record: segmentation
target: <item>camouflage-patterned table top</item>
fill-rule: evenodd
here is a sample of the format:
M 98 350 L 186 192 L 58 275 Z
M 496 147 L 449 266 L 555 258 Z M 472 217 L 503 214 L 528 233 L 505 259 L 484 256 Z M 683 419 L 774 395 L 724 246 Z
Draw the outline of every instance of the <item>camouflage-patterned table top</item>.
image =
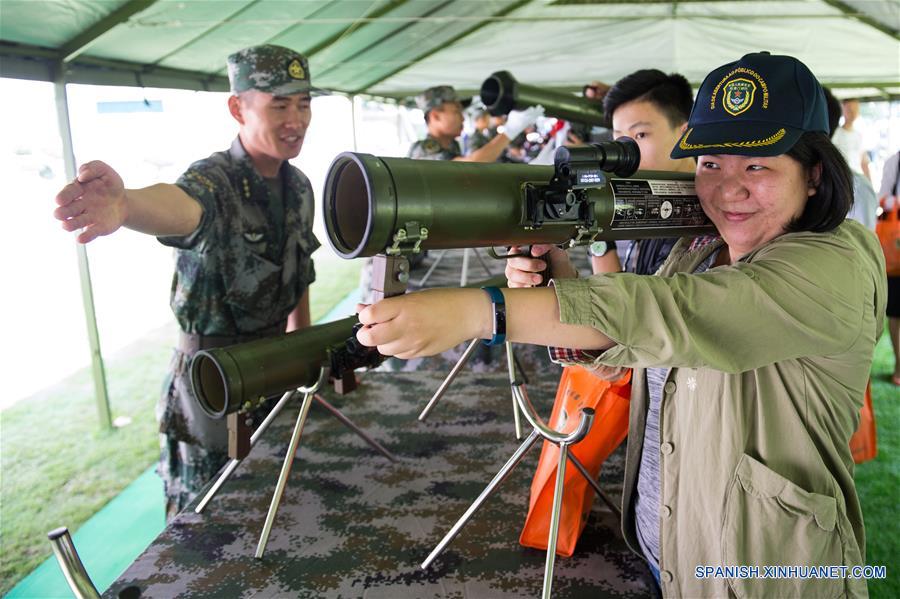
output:
M 463 372 L 425 424 L 416 417 L 444 376 L 439 372 L 413 372 L 373 372 L 363 376 L 361 388 L 346 397 L 325 396 L 400 458 L 396 464 L 373 452 L 356 436 L 314 402 L 264 559 L 256 560 L 253 556 L 300 402 L 285 410 L 201 516 L 188 507 L 103 595 L 107 597 L 226 597 L 511 598 L 540 596 L 546 552 L 521 547 L 517 542 L 528 504 L 528 490 L 539 452 L 538 444 L 426 572 L 418 566 L 519 445 L 513 434 L 510 392 L 505 372 Z M 650 573 L 622 542 L 617 517 L 598 500 L 574 557 L 557 559 L 553 597 L 649 597 Z M 558 377 L 549 371 L 528 389 L 538 409 L 548 415 Z M 605 464 L 600 483 L 615 499 L 621 494 L 622 448 Z

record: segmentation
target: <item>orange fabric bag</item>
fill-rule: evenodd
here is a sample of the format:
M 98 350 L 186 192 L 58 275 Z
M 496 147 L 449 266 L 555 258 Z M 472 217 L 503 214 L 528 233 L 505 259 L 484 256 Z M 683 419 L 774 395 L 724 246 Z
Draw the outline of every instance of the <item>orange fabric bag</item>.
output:
M 868 384 L 865 395 L 864 404 L 861 409 L 859 426 L 857 430 L 850 439 L 849 443 L 854 461 L 857 464 L 874 459 L 877 455 L 877 443 L 875 418 L 871 398 L 870 384 Z
M 548 425 L 555 430 L 567 433 L 577 428 L 582 406 L 595 409 L 595 418 L 591 429 L 582 441 L 569 447 L 569 451 L 578 458 L 596 480 L 602 464 L 627 436 L 628 429 L 631 370 L 615 382 L 604 381 L 578 365 L 564 368 Z M 559 451 L 556 445 L 545 440 L 531 488 L 529 509 L 519 543 L 527 547 L 546 550 L 548 539 Z M 570 557 L 589 516 L 595 491 L 570 461 L 565 467 L 564 486 L 556 553 L 561 556 Z
M 885 256 L 886 270 L 888 276 L 900 276 L 900 196 L 894 201 L 892 209 L 886 210 L 883 214 L 876 222 L 876 232 L 883 250 Z

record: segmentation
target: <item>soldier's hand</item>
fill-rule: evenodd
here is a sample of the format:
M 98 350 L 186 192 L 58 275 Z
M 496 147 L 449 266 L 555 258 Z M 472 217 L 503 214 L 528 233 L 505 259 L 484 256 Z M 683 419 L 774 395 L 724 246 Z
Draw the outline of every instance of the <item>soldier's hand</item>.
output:
M 553 278 L 571 278 L 576 276 L 575 270 L 570 261 L 567 253 L 556 246 L 539 244 L 531 246 L 531 254 L 534 258 L 522 257 L 512 258 L 507 261 L 505 272 L 509 288 L 532 287 L 541 284 L 544 280 L 544 272 L 547 267 L 547 261 L 538 258 L 545 255 L 549 258 Z M 509 253 L 525 253 L 526 248 L 518 247 L 511 247 Z
M 434 355 L 451 348 L 466 340 L 482 336 L 492 328 L 491 298 L 481 289 L 430 289 L 384 299 L 359 311 L 359 320 L 364 326 L 357 331 L 357 339 L 363 345 L 377 348 L 382 355 L 392 355 L 402 359 Z
M 522 111 L 511 111 L 508 116 L 503 131 L 508 138 L 512 141 L 527 128 L 535 123 L 537 119 L 543 116 L 545 111 L 544 107 L 540 105 L 536 105 L 528 108 Z
M 611 89 L 611 86 L 603 82 L 595 80 L 584 86 L 583 93 L 584 97 L 598 101 L 603 100 Z
M 67 231 L 83 230 L 77 237 L 78 243 L 87 243 L 100 236 L 107 235 L 115 231 L 123 225 L 127 216 L 127 205 L 123 181 L 116 171 L 102 161 L 93 161 L 82 165 L 75 180 L 64 187 L 57 195 L 55 199 L 58 206 L 52 216 L 62 221 L 62 227 Z

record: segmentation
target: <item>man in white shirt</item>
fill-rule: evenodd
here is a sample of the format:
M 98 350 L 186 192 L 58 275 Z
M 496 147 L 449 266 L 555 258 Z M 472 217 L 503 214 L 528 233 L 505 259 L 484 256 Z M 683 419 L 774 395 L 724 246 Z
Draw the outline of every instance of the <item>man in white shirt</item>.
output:
M 832 134 L 832 142 L 843 154 L 848 164 L 853 171 L 863 174 L 870 182 L 872 177 L 869 172 L 869 161 L 867 153 L 864 151 L 862 133 L 852 127 L 859 116 L 859 101 L 855 99 L 847 99 L 842 101 L 843 124 Z

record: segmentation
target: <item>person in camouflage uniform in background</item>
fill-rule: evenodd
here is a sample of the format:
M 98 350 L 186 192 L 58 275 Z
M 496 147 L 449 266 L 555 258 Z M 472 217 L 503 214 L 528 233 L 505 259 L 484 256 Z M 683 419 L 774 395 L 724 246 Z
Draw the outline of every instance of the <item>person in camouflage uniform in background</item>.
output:
M 84 243 L 124 226 L 156 236 L 161 243 L 176 249 L 176 265 L 170 303 L 181 330 L 157 412 L 161 436 L 161 458 L 158 471 L 165 484 L 168 520 L 182 510 L 227 460 L 227 422 L 208 418 L 193 397 L 188 369 L 194 352 L 279 334 L 310 325 L 308 287 L 316 278 L 311 255 L 320 245 L 312 232 L 314 200 L 310 182 L 303 173 L 286 162 L 299 154 L 311 116 L 311 88 L 307 61 L 302 55 L 281 46 L 267 45 L 244 49 L 227 57 L 232 96 L 227 100 L 230 113 L 239 124 L 239 134 L 229 149 L 192 164 L 174 185 L 158 184 L 142 189 L 126 189 L 117 173 L 102 161 L 83 164 L 75 181 L 64 188 L 56 198 L 60 206 L 55 213 L 68 231 L 86 227 L 77 240 Z
M 416 98 L 417 106 L 423 110 L 428 132 L 425 138 L 412 144 L 408 154 L 408 158 L 432 160 L 453 160 L 475 162 L 495 162 L 514 138 L 543 115 L 544 109 L 539 106 L 531 107 L 524 111 L 511 113 L 503 130 L 482 146 L 463 156 L 457 139 L 463 131 L 463 104 L 453 87 L 444 85 L 430 88 Z
M 496 129 L 491 129 L 491 117 L 488 111 L 482 109 L 475 112 L 472 119 L 474 128 L 472 135 L 467 140 L 466 147 L 466 151 L 470 153 L 483 147 L 497 134 Z

